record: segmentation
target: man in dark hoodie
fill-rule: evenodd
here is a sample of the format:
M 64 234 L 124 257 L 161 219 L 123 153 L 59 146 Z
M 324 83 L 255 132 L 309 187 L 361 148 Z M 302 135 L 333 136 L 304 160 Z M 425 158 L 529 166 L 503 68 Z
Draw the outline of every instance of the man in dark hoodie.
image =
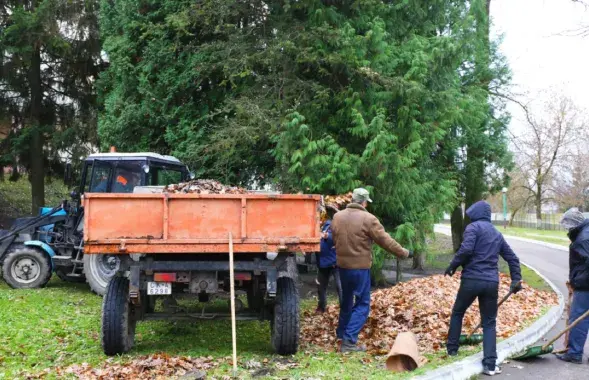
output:
M 561 223 L 564 228 L 568 230 L 568 236 L 571 242 L 569 249 L 569 281 L 573 289 L 573 298 L 570 311 L 569 324 L 578 318 L 589 309 L 589 222 L 578 209 L 574 208 L 567 211 L 563 216 Z M 560 360 L 577 364 L 582 364 L 583 350 L 587 338 L 589 327 L 589 318 L 586 318 L 570 331 L 567 353 L 556 355 Z
M 521 271 L 519 259 L 507 243 L 502 235 L 491 223 L 491 207 L 487 202 L 479 201 L 471 206 L 466 212 L 471 222 L 465 229 L 463 242 L 446 271 L 445 275 L 452 276 L 458 267 L 462 266 L 461 284 L 453 307 L 448 336 L 447 347 L 448 354 L 452 356 L 457 355 L 464 314 L 473 302 L 478 297 L 483 329 L 484 373 L 491 376 L 502 372 L 496 362 L 497 358 L 496 347 L 496 324 L 499 278 L 498 263 L 499 255 L 505 259 L 509 266 L 512 283 L 511 290 L 515 293 L 521 290 Z
M 340 303 L 341 305 L 341 296 L 342 292 L 340 279 L 336 261 L 336 255 L 335 244 L 333 240 L 331 225 L 333 217 L 337 211 L 337 207 L 333 205 L 327 205 L 326 208 L 328 217 L 321 229 L 321 236 L 320 251 L 317 262 L 318 270 L 318 305 L 316 310 L 316 314 L 325 313 L 327 304 L 327 291 L 330 277 L 334 277 L 336 289 Z

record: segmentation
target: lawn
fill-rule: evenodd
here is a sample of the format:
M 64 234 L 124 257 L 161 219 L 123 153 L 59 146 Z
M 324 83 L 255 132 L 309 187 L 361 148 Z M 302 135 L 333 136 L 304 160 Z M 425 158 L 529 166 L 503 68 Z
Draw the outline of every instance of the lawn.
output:
M 49 378 L 57 378 L 52 369 L 83 363 L 98 366 L 107 359 L 99 346 L 101 298 L 92 294 L 86 286 L 81 284 L 67 284 L 54 277 L 45 289 L 31 290 L 12 290 L 0 282 L 0 379 L 24 378 L 28 374 L 37 374 L 49 368 Z M 478 348 L 463 349 L 458 358 L 449 359 L 443 352 L 427 356 L 428 363 L 417 371 L 395 376 L 383 369 L 384 358 L 361 354 L 343 355 L 333 352 L 324 352 L 314 347 L 303 347 L 299 353 L 287 359 L 273 355 L 269 340 L 270 333 L 268 322 L 237 322 L 238 352 L 241 378 L 251 378 L 253 370 L 248 370 L 246 363 L 263 363 L 259 378 L 282 378 L 305 379 L 313 378 L 340 379 L 356 378 L 365 379 L 404 379 L 477 352 Z M 220 365 L 209 372 L 209 377 L 221 378 L 230 374 L 231 339 L 230 321 L 212 321 L 178 322 L 151 321 L 138 323 L 135 347 L 131 353 L 115 358 L 115 362 L 126 362 L 137 356 L 161 352 L 171 355 L 194 356 L 211 356 L 220 361 Z M 431 245 L 430 262 L 434 261 L 449 254 L 443 248 L 448 244 L 440 237 Z M 524 269 L 524 279 L 533 286 L 547 288 L 542 280 L 531 271 Z M 313 309 L 316 305 L 313 299 L 302 300 L 302 310 Z
M 533 229 L 514 227 L 508 227 L 506 230 L 498 227 L 498 228 L 504 235 L 509 236 L 513 236 L 536 240 L 568 247 L 570 242 L 565 231 L 543 230 Z
M 27 216 L 31 214 L 31 185 L 27 177 L 23 176 L 18 181 L 14 182 L 10 181 L 6 178 L 5 180 L 0 180 L 0 214 L 4 214 L 12 217 Z M 55 179 L 47 179 L 45 186 L 45 205 L 53 207 L 57 205 L 64 199 L 69 199 L 69 192 L 63 181 Z

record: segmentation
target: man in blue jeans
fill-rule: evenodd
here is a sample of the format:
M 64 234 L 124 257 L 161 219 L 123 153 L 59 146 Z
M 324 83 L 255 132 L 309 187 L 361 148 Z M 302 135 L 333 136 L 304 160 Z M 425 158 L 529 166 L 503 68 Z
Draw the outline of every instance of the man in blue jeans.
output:
M 511 290 L 516 294 L 521 288 L 521 270 L 519 260 L 502 235 L 491 223 L 491 207 L 487 202 L 479 201 L 471 206 L 466 212 L 471 221 L 465 230 L 463 242 L 446 271 L 445 275 L 452 276 L 460 265 L 463 268 L 460 287 L 453 308 L 451 318 L 447 344 L 447 353 L 452 356 L 457 355 L 464 314 L 473 302 L 478 298 L 483 330 L 483 345 L 484 357 L 483 361 L 484 373 L 490 376 L 501 373 L 501 369 L 496 363 L 497 358 L 496 347 L 496 323 L 499 279 L 498 262 L 500 255 L 506 260 L 509 266 L 512 283 Z
M 336 332 L 337 338 L 342 340 L 340 352 L 350 352 L 365 351 L 367 347 L 357 344 L 358 336 L 368 317 L 370 309 L 370 270 L 372 263 L 372 248 L 373 242 L 399 257 L 405 258 L 410 257 L 410 252 L 403 247 L 390 237 L 376 217 L 366 210 L 368 202 L 372 202 L 366 189 L 361 188 L 353 190 L 352 201 L 345 210 L 336 213 L 331 226 L 336 250 L 337 265 L 339 269 L 342 291 L 339 323 Z
M 578 318 L 589 309 L 589 222 L 578 209 L 572 208 L 565 213 L 561 221 L 561 225 L 568 230 L 568 235 L 571 242 L 569 249 L 569 280 L 570 284 L 573 289 L 573 297 L 570 311 L 569 324 Z M 589 327 L 589 318 L 586 318 L 570 331 L 569 336 L 567 353 L 556 355 L 558 359 L 577 364 L 582 364 L 583 350 L 587 338 Z

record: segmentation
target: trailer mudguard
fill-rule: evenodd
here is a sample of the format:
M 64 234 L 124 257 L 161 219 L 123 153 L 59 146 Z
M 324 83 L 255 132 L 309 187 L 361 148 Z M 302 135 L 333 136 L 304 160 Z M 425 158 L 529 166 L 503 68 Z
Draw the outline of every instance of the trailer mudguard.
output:
M 56 255 L 55 251 L 46 243 L 41 241 L 35 240 L 31 240 L 33 241 L 27 241 L 23 244 L 26 246 L 35 246 L 40 248 L 45 252 L 52 258 Z M 51 269 L 53 269 L 53 260 L 50 260 L 51 264 Z

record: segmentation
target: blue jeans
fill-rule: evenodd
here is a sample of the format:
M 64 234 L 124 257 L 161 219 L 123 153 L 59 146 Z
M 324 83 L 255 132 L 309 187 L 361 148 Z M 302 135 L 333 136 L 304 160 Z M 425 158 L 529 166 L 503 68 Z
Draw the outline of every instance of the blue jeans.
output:
M 368 317 L 370 309 L 370 269 L 349 269 L 339 268 L 340 280 L 341 280 L 342 292 L 339 321 L 338 327 L 336 333 L 338 338 L 357 344 L 358 336 Z
M 497 356 L 496 349 L 496 325 L 498 294 L 498 283 L 489 281 L 470 279 L 462 279 L 462 280 L 453 308 L 451 318 L 447 344 L 447 348 L 448 352 L 457 352 L 459 347 L 459 340 L 461 333 L 464 314 L 477 297 L 478 298 L 483 330 L 483 347 L 484 355 L 483 364 L 485 368 L 494 369 L 496 365 Z
M 575 358 L 582 359 L 584 346 L 586 341 L 589 329 L 589 317 L 586 317 L 570 331 L 569 335 L 568 350 L 569 355 Z M 589 309 L 589 291 L 573 291 L 573 298 L 570 313 L 569 324 L 573 322 Z

